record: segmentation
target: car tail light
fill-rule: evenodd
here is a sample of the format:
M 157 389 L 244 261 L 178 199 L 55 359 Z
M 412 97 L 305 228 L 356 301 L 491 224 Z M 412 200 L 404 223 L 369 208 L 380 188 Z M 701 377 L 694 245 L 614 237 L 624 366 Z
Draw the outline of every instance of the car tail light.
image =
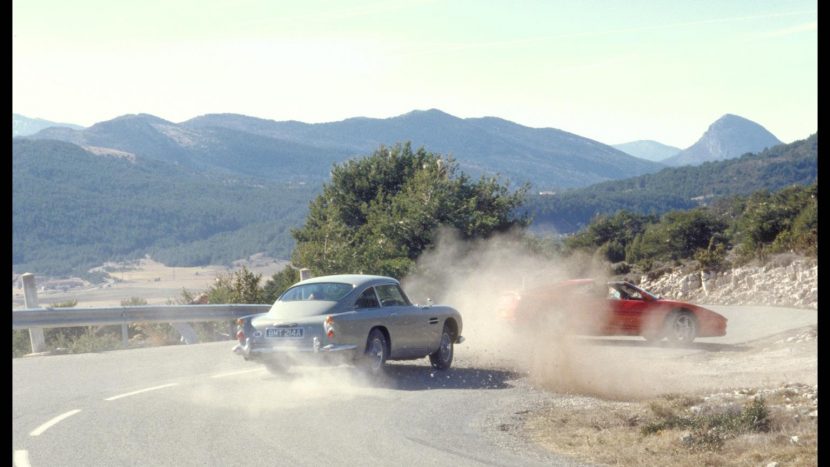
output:
M 238 329 L 237 334 L 236 332 L 236 337 L 239 342 L 239 343 L 244 345 L 246 337 L 244 332 L 242 329 Z
M 329 339 L 333 339 L 335 335 L 334 330 L 334 321 L 333 317 L 330 315 L 328 316 L 327 316 L 324 322 L 324 328 L 326 335 Z

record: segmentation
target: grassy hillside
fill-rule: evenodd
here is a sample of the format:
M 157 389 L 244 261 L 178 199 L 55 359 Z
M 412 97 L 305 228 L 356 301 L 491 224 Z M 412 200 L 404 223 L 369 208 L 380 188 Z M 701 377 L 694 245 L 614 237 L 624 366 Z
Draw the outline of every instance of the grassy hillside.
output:
M 562 233 L 573 232 L 588 224 L 593 217 L 599 214 L 611 214 L 621 210 L 647 214 L 658 214 L 677 209 L 688 209 L 727 195 L 748 194 L 761 189 L 776 190 L 792 184 L 809 184 L 817 179 L 817 133 L 807 139 L 767 149 L 757 154 L 746 154 L 740 158 L 714 162 L 708 162 L 701 165 L 665 169 L 659 172 L 617 181 L 602 183 L 549 196 L 533 196 L 528 201 L 528 208 L 534 217 L 534 228 L 553 228 Z
M 74 144 L 58 141 L 13 139 L 13 233 L 13 271 L 58 274 L 83 271 L 106 260 L 136 257 L 149 253 L 159 260 L 174 265 L 225 263 L 261 251 L 275 257 L 288 257 L 293 244 L 287 230 L 302 223 L 309 202 L 318 187 L 299 184 L 256 181 L 239 177 L 216 178 L 158 161 L 127 156 L 95 155 Z

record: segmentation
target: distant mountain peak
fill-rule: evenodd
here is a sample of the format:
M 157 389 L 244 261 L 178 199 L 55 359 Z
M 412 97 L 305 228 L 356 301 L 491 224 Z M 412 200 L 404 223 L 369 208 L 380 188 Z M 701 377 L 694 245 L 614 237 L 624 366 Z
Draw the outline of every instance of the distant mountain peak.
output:
M 756 123 L 744 117 L 734 114 L 727 113 L 723 115 L 712 123 L 709 127 L 710 128 L 736 124 L 751 124 L 761 126 Z
M 460 118 L 435 108 L 431 108 L 426 110 L 414 110 L 398 116 L 392 118 L 397 119 L 426 118 L 435 119 L 444 119 L 461 120 Z
M 712 123 L 700 139 L 693 145 L 678 154 L 663 161 L 665 163 L 672 166 L 689 165 L 697 165 L 705 162 L 735 158 L 749 152 L 758 152 L 762 150 L 782 143 L 779 139 L 759 124 L 743 117 L 732 114 L 725 114 Z
M 114 118 L 110 120 L 98 123 L 104 123 L 124 121 L 139 121 L 151 123 L 155 123 L 172 124 L 172 122 L 166 120 L 151 114 L 143 113 L 139 113 L 137 114 L 125 114 Z

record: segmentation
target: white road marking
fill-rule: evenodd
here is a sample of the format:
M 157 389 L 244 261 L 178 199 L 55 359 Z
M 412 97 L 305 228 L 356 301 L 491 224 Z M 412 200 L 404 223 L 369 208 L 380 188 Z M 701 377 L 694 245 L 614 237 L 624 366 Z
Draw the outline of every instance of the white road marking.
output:
M 249 373 L 256 372 L 261 372 L 265 370 L 265 368 L 258 368 L 254 369 L 244 370 L 227 373 L 212 375 L 211 378 L 220 378 L 232 376 Z
M 80 409 L 76 409 L 65 413 L 54 418 L 41 425 L 31 432 L 29 436 L 39 436 L 48 429 L 67 418 L 80 412 Z
M 162 385 L 148 388 L 140 390 L 118 395 L 114 396 L 104 399 L 106 401 L 111 401 L 130 396 L 136 395 L 142 393 L 161 389 L 178 385 L 178 383 L 169 383 L 171 384 Z
M 18 450 L 14 452 L 13 459 L 13 463 L 15 467 L 31 467 L 28 456 L 28 451 L 24 450 Z

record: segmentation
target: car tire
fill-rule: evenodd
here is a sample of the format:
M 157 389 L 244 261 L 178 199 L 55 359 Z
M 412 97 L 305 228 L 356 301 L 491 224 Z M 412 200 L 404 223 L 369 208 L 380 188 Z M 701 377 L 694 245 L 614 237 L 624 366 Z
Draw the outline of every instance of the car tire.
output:
M 445 323 L 442 333 L 439 347 L 436 351 L 429 355 L 430 362 L 432 367 L 439 370 L 444 370 L 449 369 L 452 363 L 454 351 L 454 338 L 448 326 Z
M 363 356 L 362 365 L 371 376 L 378 376 L 384 373 L 386 361 L 389 355 L 389 344 L 384 333 L 379 329 L 373 329 L 368 336 L 366 348 Z
M 670 343 L 683 345 L 692 343 L 697 336 L 697 322 L 693 314 L 684 310 L 676 310 L 671 312 L 667 318 L 665 333 Z

